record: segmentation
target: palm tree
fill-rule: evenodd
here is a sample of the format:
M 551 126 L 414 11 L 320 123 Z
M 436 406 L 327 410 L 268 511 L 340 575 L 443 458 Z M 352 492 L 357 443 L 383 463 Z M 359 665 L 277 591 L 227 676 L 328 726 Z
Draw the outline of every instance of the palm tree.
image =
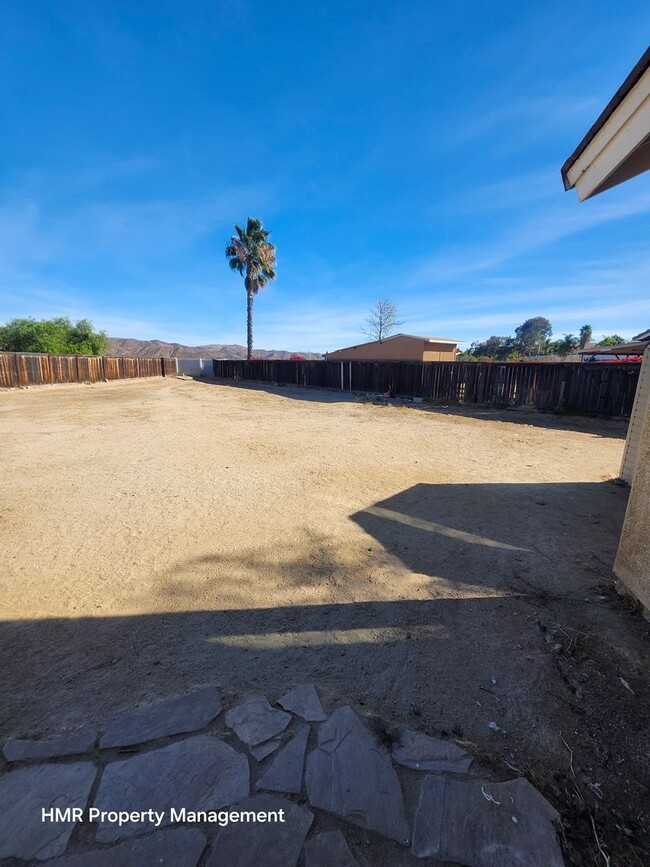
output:
M 253 299 L 259 289 L 275 278 L 276 252 L 275 246 L 267 240 L 271 232 L 264 229 L 259 220 L 249 217 L 245 230 L 235 223 L 236 236 L 232 237 L 224 252 L 229 261 L 230 268 L 244 277 L 244 283 L 247 295 L 247 359 L 251 360 L 253 345 Z

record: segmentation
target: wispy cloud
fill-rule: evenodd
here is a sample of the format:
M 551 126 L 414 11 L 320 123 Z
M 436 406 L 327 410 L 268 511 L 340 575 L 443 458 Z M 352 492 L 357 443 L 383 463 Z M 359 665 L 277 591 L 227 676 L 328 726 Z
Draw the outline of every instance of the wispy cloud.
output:
M 67 197 L 71 195 L 84 195 L 94 192 L 99 188 L 110 188 L 115 182 L 127 179 L 133 180 L 149 174 L 165 166 L 164 162 L 161 158 L 152 156 L 137 156 L 119 157 L 95 155 L 92 161 L 76 165 L 73 169 L 62 169 L 58 171 L 53 169 L 31 168 L 16 175 L 13 182 L 14 188 L 44 199 L 60 196 L 63 191 Z
M 480 213 L 492 213 L 506 211 L 530 211 L 531 207 L 538 207 L 541 202 L 551 202 L 557 199 L 562 189 L 559 169 L 555 166 L 547 166 L 474 187 L 459 194 L 450 205 L 455 213 L 467 214 Z
M 32 197 L 13 194 L 0 203 L 0 229 L 4 242 L 0 251 L 0 272 L 20 273 L 26 266 L 63 264 L 100 259 L 103 265 L 122 268 L 130 263 L 139 270 L 147 261 L 160 260 L 193 246 L 197 241 L 215 231 L 215 227 L 231 223 L 232 215 L 240 212 L 243 202 L 250 207 L 270 210 L 273 196 L 270 186 L 241 186 L 224 190 L 198 198 L 125 200 L 103 199 L 80 201 L 71 206 L 54 208 Z
M 416 265 L 404 279 L 404 285 L 412 288 L 429 284 L 444 283 L 469 275 L 485 272 L 511 262 L 527 254 L 544 249 L 571 236 L 638 215 L 650 213 L 650 190 L 615 201 L 589 203 L 581 207 L 575 207 L 574 201 L 561 206 L 539 208 L 528 217 L 501 228 L 500 235 L 488 242 L 460 247 L 431 258 Z
M 593 119 L 602 110 L 601 97 L 596 94 L 587 96 L 581 99 L 568 99 L 566 93 L 550 93 L 544 96 L 522 97 L 515 99 L 509 98 L 480 106 L 480 110 L 475 110 L 456 132 L 456 141 L 460 144 L 467 144 L 489 134 L 500 133 L 503 140 L 515 147 L 524 143 L 530 143 L 552 133 L 556 133 L 559 126 L 575 125 L 576 118 Z M 514 129 L 516 135 L 507 135 Z

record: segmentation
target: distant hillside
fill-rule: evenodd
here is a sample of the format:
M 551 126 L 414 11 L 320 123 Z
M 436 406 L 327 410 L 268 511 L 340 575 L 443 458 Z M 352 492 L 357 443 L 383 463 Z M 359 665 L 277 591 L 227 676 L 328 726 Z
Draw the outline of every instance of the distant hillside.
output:
M 246 347 L 235 344 L 226 345 L 222 344 L 213 344 L 198 346 L 188 346 L 156 340 L 140 340 L 128 338 L 109 338 L 106 355 L 133 357 L 161 357 L 194 358 L 202 357 L 226 359 L 246 359 Z M 313 353 L 254 349 L 254 356 L 266 359 L 288 359 L 294 354 L 299 354 L 310 359 L 321 359 L 321 354 Z

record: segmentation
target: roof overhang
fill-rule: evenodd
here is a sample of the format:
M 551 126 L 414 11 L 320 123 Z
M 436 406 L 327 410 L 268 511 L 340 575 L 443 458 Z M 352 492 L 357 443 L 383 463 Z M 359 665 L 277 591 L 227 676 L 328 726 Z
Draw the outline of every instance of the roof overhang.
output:
M 577 354 L 584 355 L 632 355 L 643 354 L 650 344 L 646 341 L 633 341 L 633 342 L 611 346 L 603 346 L 588 350 L 579 350 Z
M 561 169 L 565 190 L 575 188 L 580 202 L 650 169 L 650 49 L 649 47 L 594 124 Z

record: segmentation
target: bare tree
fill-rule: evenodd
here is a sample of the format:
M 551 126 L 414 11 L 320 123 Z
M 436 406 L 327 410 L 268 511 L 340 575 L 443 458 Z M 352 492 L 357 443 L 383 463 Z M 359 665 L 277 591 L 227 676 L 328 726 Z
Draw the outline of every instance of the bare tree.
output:
M 370 336 L 376 340 L 381 341 L 390 335 L 402 322 L 397 317 L 397 307 L 387 299 L 379 299 L 371 310 L 369 316 L 365 321 L 367 325 L 361 327 L 362 332 Z

